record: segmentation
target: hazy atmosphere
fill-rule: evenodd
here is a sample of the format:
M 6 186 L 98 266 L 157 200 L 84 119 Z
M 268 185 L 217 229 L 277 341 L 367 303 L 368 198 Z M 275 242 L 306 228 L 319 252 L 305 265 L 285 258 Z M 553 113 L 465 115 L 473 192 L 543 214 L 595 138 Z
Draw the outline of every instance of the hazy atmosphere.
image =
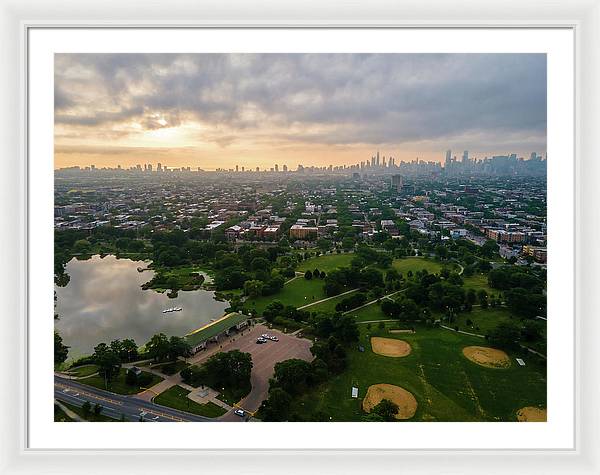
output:
M 211 169 L 238 165 L 268 167 L 276 163 L 294 168 L 300 163 L 306 165 L 353 164 L 369 158 L 377 149 L 400 160 L 443 160 L 445 149 L 467 150 L 478 158 L 497 154 L 516 153 L 527 158 L 531 152 L 546 153 L 546 56 L 542 54 L 110 54 L 56 54 L 55 63 L 55 167 L 95 165 L 99 167 L 130 166 L 138 163 L 159 162 L 171 166 L 189 166 Z

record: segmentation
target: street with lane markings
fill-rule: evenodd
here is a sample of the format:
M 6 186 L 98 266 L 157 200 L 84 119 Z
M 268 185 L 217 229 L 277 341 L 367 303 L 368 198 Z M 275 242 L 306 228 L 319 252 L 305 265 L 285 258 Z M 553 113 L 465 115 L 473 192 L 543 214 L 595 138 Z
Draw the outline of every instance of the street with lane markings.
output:
M 101 413 L 118 421 L 123 417 L 129 421 L 139 422 L 142 418 L 144 422 L 216 422 L 212 419 L 166 407 L 131 396 L 121 395 L 116 394 L 79 383 L 75 381 L 59 377 L 55 375 L 54 380 L 54 396 L 57 400 L 80 407 L 88 400 L 92 405 L 97 403 L 104 407 Z

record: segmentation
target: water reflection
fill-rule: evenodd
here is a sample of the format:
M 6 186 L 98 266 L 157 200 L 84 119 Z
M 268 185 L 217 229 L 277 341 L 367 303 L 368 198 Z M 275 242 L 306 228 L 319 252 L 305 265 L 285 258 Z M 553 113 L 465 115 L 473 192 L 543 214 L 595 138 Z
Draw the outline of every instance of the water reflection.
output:
M 153 334 L 160 332 L 181 336 L 209 321 L 222 315 L 228 303 L 214 300 L 214 292 L 201 290 L 188 292 L 179 291 L 179 296 L 173 299 L 152 290 L 142 290 L 140 286 L 153 277 L 153 271 L 138 272 L 137 267 L 146 267 L 144 262 L 119 259 L 113 256 L 93 256 L 90 260 L 80 261 L 73 259 L 67 265 L 66 270 L 72 279 L 66 287 L 55 287 L 58 296 L 56 312 L 61 316 L 55 323 L 55 327 L 61 334 L 65 343 L 71 347 L 69 358 L 91 353 L 98 342 L 108 342 L 114 339 L 133 338 L 139 346 L 146 343 Z M 182 307 L 183 311 L 163 314 L 161 310 L 176 306 Z

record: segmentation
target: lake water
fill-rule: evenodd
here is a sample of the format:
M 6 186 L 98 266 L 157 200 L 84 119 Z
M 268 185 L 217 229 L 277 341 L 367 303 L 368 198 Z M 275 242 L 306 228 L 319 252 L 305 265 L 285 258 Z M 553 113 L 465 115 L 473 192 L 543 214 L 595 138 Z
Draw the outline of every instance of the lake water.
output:
M 142 290 L 141 285 L 153 277 L 154 271 L 137 272 L 138 267 L 146 267 L 147 263 L 108 256 L 101 258 L 97 255 L 88 260 L 71 260 L 65 268 L 71 280 L 66 287 L 55 287 L 57 294 L 56 312 L 60 315 L 60 319 L 55 321 L 55 327 L 61 335 L 65 344 L 70 346 L 69 358 L 90 354 L 98 343 L 111 341 L 115 339 L 133 338 L 139 346 L 143 345 L 155 334 L 161 332 L 169 336 L 182 336 L 223 315 L 225 309 L 229 306 L 228 302 L 221 302 L 214 299 L 214 292 L 201 290 L 187 292 L 179 291 L 178 297 L 173 299 L 167 297 L 166 293 L 159 293 L 153 290 Z M 182 311 L 163 314 L 162 310 L 172 307 L 183 307 Z

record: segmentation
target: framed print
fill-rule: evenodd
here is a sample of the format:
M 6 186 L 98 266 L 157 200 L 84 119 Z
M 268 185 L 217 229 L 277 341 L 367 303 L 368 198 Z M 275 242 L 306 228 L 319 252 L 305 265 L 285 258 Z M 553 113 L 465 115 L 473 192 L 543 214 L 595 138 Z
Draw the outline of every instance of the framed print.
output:
M 129 1 L 117 6 L 110 22 L 95 21 L 78 12 L 60 19 L 7 3 L 3 7 L 8 61 L 20 75 L 4 79 L 7 157 L 20 157 L 4 163 L 7 219 L 5 250 L 12 276 L 5 276 L 7 314 L 4 370 L 15 391 L 5 391 L 4 471 L 44 471 L 51 463 L 65 473 L 82 471 L 92 456 L 107 470 L 128 470 L 132 453 L 147 472 L 203 466 L 220 473 L 281 470 L 365 471 L 375 463 L 385 472 L 401 465 L 418 473 L 443 472 L 442 457 L 457 471 L 597 473 L 594 399 L 597 395 L 594 305 L 595 165 L 597 98 L 592 88 L 599 62 L 591 37 L 598 22 L 598 2 L 575 2 L 567 16 L 557 7 L 541 22 L 522 1 L 503 23 L 494 19 L 511 4 L 492 6 L 483 14 L 463 5 L 464 20 L 448 21 L 453 15 L 376 2 L 365 19 L 357 5 L 342 22 L 334 17 L 332 3 L 302 8 L 304 18 L 277 17 L 263 4 L 256 11 L 220 6 L 201 13 L 189 3 L 161 18 L 138 23 Z M 149 7 L 148 15 L 163 15 L 163 8 Z

